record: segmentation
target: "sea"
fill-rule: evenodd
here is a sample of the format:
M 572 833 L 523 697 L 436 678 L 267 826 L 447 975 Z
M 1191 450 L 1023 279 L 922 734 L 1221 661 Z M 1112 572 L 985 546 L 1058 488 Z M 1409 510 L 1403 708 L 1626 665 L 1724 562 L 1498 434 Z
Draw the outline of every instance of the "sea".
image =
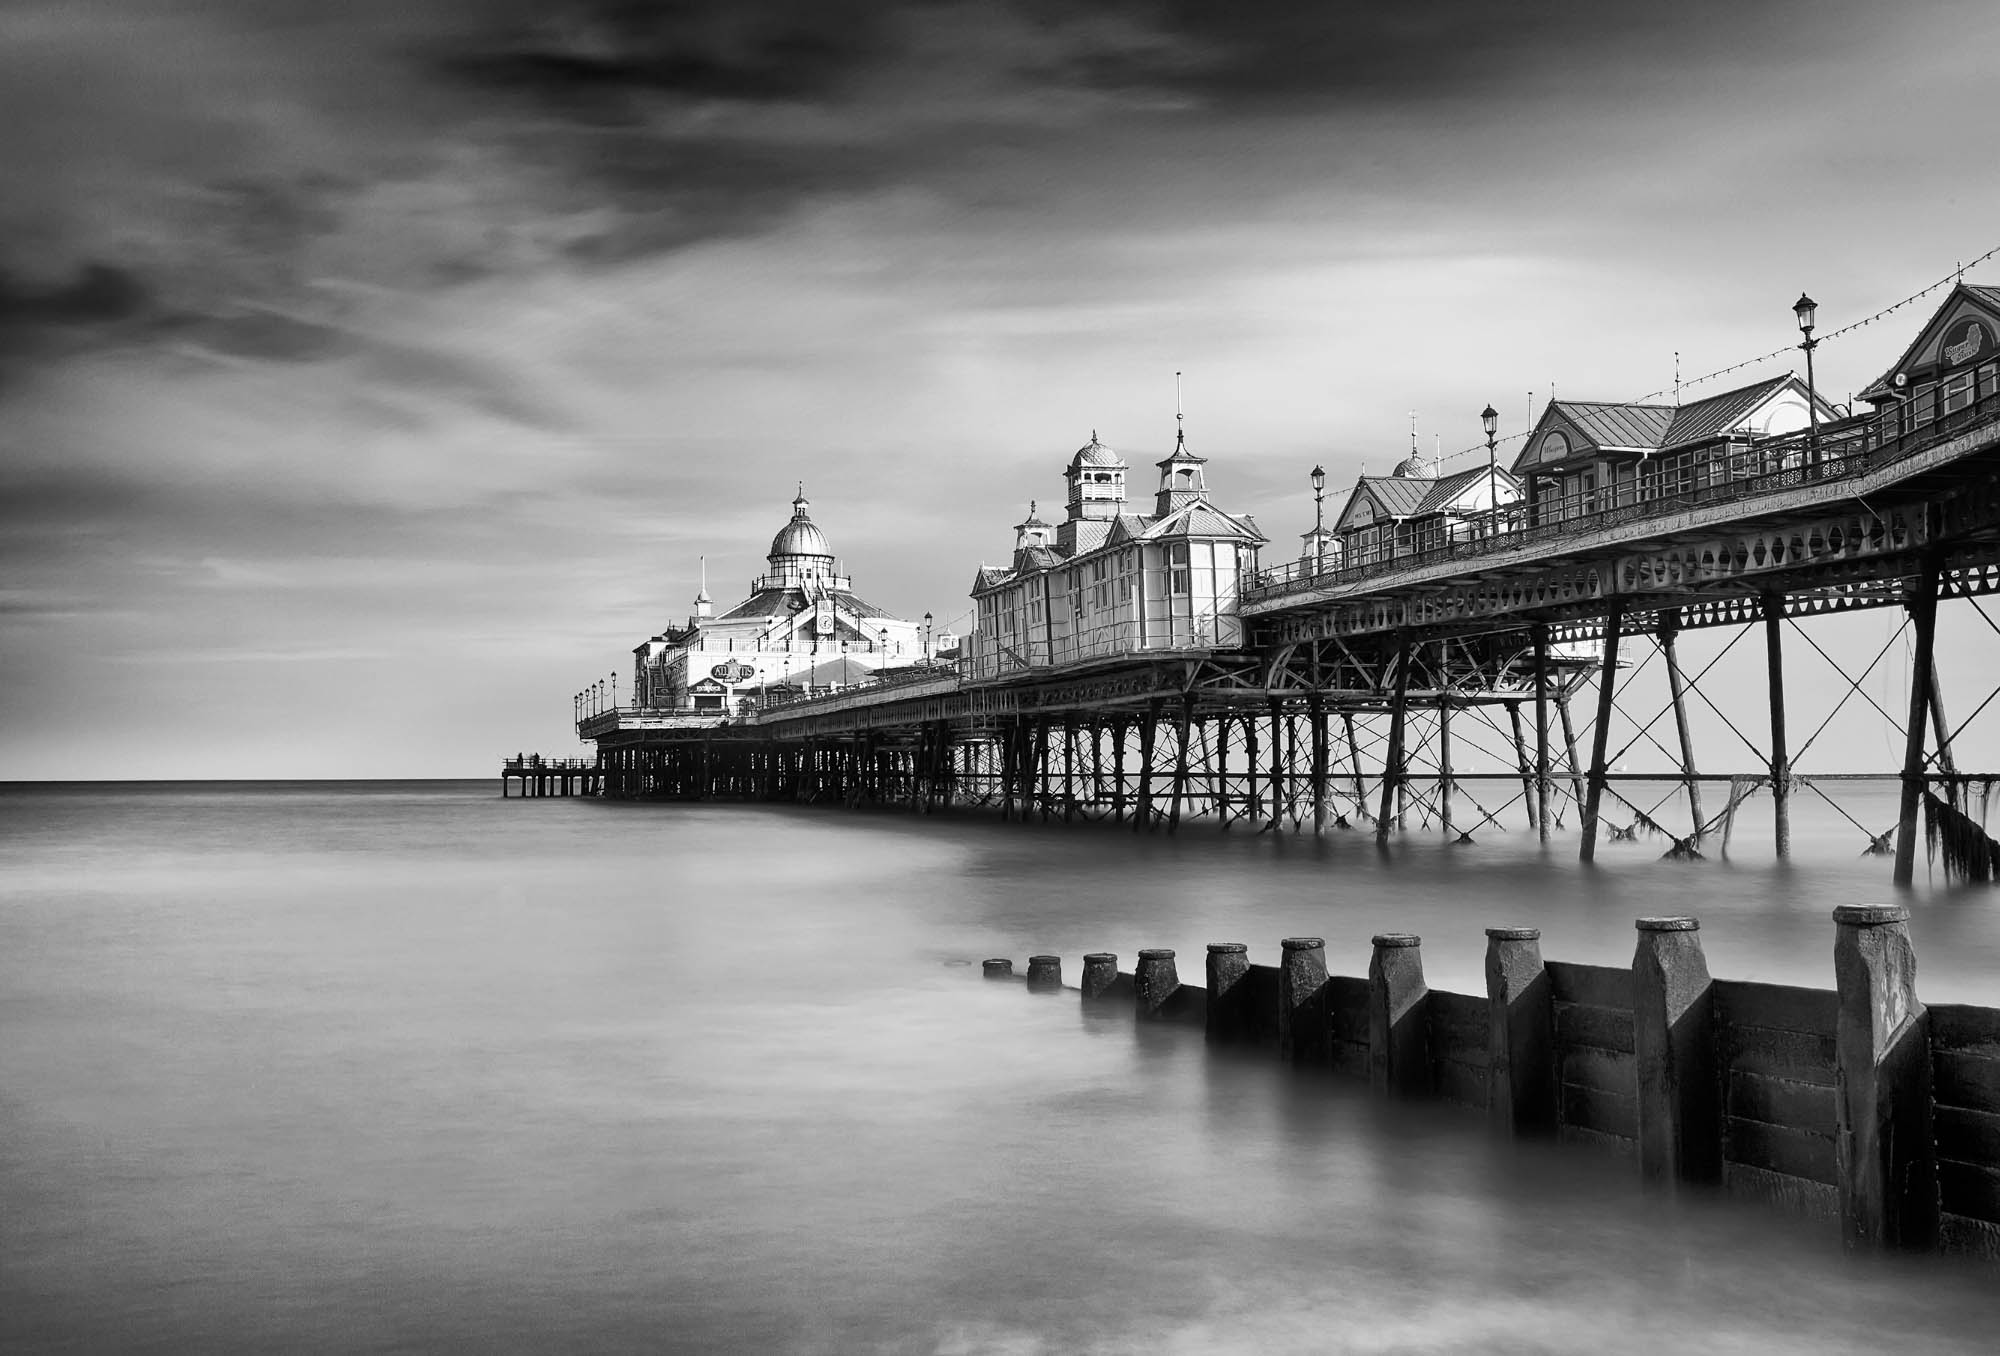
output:
M 1809 796 L 1796 808 L 1792 860 L 1772 857 L 1766 802 L 1743 808 L 1727 859 L 1661 860 L 1661 839 L 1605 842 L 1594 868 L 1577 863 L 1575 837 L 1482 827 L 1467 844 L 1412 830 L 1380 852 L 1367 831 L 1259 833 L 1192 822 L 1174 837 L 1103 823 L 1006 823 L 986 813 L 500 798 L 497 782 L 16 784 L 0 788 L 0 1346 L 22 1352 L 1476 1353 L 1993 1351 L 2000 1326 L 2000 1271 L 1971 1259 L 1848 1257 L 1828 1227 L 1728 1197 L 1642 1195 L 1630 1164 L 1594 1148 L 1501 1141 L 1465 1109 L 1384 1103 L 1351 1082 L 1205 1046 L 1197 1029 L 1155 1027 L 981 976 L 982 959 L 1056 952 L 1074 983 L 1083 953 L 1170 946 L 1197 983 L 1207 941 L 1243 941 L 1268 964 L 1286 935 L 1323 935 L 1334 973 L 1364 974 L 1373 932 L 1417 932 L 1432 987 L 1480 994 L 1485 926 L 1539 925 L 1549 958 L 1625 965 L 1639 915 L 1695 914 L 1714 975 L 1832 987 L 1833 906 L 1899 898 L 1857 827 Z M 1949 884 L 1922 870 L 1908 901 L 1923 997 L 2000 1006 L 2000 890 Z M 1894 818 L 1893 787 L 1845 787 L 1842 813 L 1876 831 Z

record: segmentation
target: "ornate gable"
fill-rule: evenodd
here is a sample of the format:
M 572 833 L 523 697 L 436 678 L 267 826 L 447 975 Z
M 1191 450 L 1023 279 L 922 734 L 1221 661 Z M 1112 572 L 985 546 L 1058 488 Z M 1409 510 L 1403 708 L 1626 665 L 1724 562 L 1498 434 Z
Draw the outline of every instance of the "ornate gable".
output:
M 2000 289 L 1973 286 L 1959 283 L 1917 337 L 1892 366 L 1856 398 L 1876 404 L 1907 388 L 2000 357 Z

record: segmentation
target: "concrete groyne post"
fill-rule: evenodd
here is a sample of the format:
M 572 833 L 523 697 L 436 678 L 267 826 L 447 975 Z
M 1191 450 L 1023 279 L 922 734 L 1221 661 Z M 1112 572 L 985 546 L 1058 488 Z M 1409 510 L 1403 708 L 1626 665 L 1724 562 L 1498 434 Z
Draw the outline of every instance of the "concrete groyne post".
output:
M 1083 967 L 1080 981 L 1083 1001 L 1103 1000 L 1112 997 L 1118 979 L 1117 958 L 1114 953 L 1087 953 L 1083 959 Z
M 1430 1092 L 1433 1081 L 1428 1045 L 1428 990 L 1423 976 L 1419 936 L 1408 934 L 1377 934 L 1374 939 L 1368 979 L 1371 1084 L 1377 1091 L 1410 1094 Z
M 1062 989 L 1061 961 L 1059 956 L 1047 954 L 1030 956 L 1026 978 L 1027 988 L 1033 992 L 1054 992 Z
M 1926 1248 L 1936 1244 L 1939 1210 L 1936 1152 L 1933 1137 L 1928 1014 L 1916 995 L 1914 955 L 1908 933 L 1908 910 L 1901 906 L 1847 906 L 1832 911 L 1837 927 L 1834 955 L 1838 1002 L 1836 1033 L 1836 1164 L 1844 1243 L 1850 1248 Z
M 1248 1025 L 1246 1006 L 1250 991 L 1247 981 L 1250 967 L 1247 944 L 1236 942 L 1207 943 L 1206 976 L 1208 995 L 1204 1024 L 1206 1038 L 1212 1041 L 1230 1042 L 1242 1039 Z
M 1014 977 L 1013 963 L 1011 959 L 1003 958 L 995 958 L 982 961 L 983 976 L 988 979 L 1010 979 Z
M 1539 948 L 1540 929 L 1528 927 L 1486 928 L 1487 946 L 1485 968 L 1489 1016 L 1488 1110 L 1492 1124 L 1511 1133 L 1540 1132 L 1555 1124 L 1555 1056 L 1551 989 Z
M 1633 1030 L 1637 1100 L 1637 1137 L 1642 1181 L 1653 1187 L 1718 1180 L 1721 1170 L 1721 1118 L 1715 1071 L 1711 982 L 1694 917 L 1649 917 L 1635 920 L 1637 940 L 1632 966 Z
M 1283 938 L 1279 986 L 1278 1022 L 1280 1055 L 1296 1064 L 1327 1065 L 1331 1054 L 1326 988 L 1328 979 L 1324 939 L 1316 937 Z
M 1170 949 L 1143 949 L 1138 952 L 1138 959 L 1134 975 L 1135 1014 L 1141 1021 L 1161 1018 L 1164 1005 L 1180 987 L 1175 961 L 1175 952 Z

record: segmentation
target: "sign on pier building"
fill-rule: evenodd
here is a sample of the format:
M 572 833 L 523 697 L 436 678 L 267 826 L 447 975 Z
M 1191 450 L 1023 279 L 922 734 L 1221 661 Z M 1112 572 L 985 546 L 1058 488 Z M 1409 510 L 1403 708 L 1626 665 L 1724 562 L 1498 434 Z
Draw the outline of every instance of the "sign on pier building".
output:
M 685 626 L 669 628 L 634 649 L 634 699 L 641 710 L 727 714 L 742 712 L 774 699 L 852 687 L 887 669 L 924 663 L 952 642 L 857 596 L 811 512 L 801 485 L 790 519 L 774 537 L 767 555 L 768 571 L 751 581 L 749 597 L 718 614 L 703 582 Z
M 980 567 L 972 586 L 978 620 L 961 667 L 966 679 L 979 681 L 1145 652 L 1239 647 L 1245 640 L 1237 612 L 1239 582 L 1255 571 L 1257 550 L 1267 539 L 1248 516 L 1228 514 L 1208 501 L 1203 459 L 1189 451 L 1181 435 L 1172 454 L 1158 463 L 1159 484 L 1151 514 L 1133 513 L 1126 502 L 1126 463 L 1094 435 L 1070 460 L 1067 513 L 1060 525 L 1044 522 L 1032 504 L 1027 519 L 1018 525 L 1011 564 Z

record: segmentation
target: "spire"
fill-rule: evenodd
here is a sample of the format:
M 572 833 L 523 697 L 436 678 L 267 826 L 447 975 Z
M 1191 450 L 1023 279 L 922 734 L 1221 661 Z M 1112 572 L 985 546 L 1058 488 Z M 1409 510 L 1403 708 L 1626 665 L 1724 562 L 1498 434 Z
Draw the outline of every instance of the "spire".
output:
M 700 621 L 711 618 L 713 614 L 712 604 L 706 586 L 705 556 L 700 557 L 700 588 L 694 600 L 693 611 L 689 620 L 690 626 L 697 625 Z

